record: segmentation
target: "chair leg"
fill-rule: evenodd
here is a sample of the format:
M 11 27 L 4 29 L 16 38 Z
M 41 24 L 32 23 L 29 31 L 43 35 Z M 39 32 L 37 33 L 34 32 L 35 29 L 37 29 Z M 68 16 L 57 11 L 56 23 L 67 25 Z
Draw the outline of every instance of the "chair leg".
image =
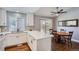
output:
M 71 40 L 68 40 L 68 47 L 70 47 L 70 45 L 72 49 L 72 43 Z
M 68 49 L 69 47 L 69 41 L 68 43 Z
M 64 40 L 65 42 L 66 45 L 66 40 Z
M 70 40 L 71 47 L 72 49 L 72 42 Z

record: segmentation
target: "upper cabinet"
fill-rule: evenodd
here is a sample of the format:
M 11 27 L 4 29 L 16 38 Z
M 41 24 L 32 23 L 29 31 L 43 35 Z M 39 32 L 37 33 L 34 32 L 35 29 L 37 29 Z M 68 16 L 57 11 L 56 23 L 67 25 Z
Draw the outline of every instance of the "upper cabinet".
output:
M 6 10 L 2 9 L 0 9 L 0 26 L 7 26 L 6 21 Z
M 30 13 L 29 12 L 26 16 L 26 26 L 33 26 L 34 24 L 34 14 Z

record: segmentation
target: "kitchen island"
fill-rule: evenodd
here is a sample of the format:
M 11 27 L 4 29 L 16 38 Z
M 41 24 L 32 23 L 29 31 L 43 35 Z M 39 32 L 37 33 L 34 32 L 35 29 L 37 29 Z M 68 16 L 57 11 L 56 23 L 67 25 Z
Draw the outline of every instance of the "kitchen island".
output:
M 27 33 L 27 40 L 28 38 L 27 42 L 32 51 L 51 51 L 51 39 L 53 36 L 54 35 L 50 35 L 50 34 L 38 31 L 23 31 Z

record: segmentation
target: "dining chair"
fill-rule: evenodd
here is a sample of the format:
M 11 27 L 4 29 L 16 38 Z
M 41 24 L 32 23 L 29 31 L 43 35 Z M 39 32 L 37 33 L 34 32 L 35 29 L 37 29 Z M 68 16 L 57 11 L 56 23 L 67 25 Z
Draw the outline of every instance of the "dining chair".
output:
M 60 29 L 60 32 L 64 32 L 64 29 Z
M 53 34 L 54 32 L 58 32 L 57 31 L 53 29 L 49 29 L 50 34 Z
M 73 32 L 69 32 L 69 35 L 64 36 L 65 42 L 66 43 L 68 44 L 68 48 L 69 46 L 70 44 L 72 48 L 72 43 L 71 39 L 72 39 Z
M 49 33 L 52 34 L 53 30 L 54 29 L 49 29 Z

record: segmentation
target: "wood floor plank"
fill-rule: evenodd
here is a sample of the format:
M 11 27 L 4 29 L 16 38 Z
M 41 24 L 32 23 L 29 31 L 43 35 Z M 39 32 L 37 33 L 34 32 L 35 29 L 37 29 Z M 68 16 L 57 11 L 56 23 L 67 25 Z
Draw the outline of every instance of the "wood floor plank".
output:
M 71 43 L 73 43 L 71 48 L 70 46 L 69 48 L 66 44 L 56 43 L 53 39 L 52 44 L 52 51 L 79 51 L 79 43 L 73 42 Z M 26 42 L 25 44 L 19 45 L 18 45 L 11 47 L 5 48 L 5 51 L 31 51 L 31 50 Z
M 72 48 L 70 45 L 69 48 L 67 44 L 58 43 L 53 40 L 52 41 L 52 50 L 57 51 L 79 51 L 79 43 L 73 42 L 72 43 Z
M 17 45 L 9 47 L 7 47 L 6 46 L 5 51 L 31 51 L 31 50 L 26 42 L 25 44 Z

